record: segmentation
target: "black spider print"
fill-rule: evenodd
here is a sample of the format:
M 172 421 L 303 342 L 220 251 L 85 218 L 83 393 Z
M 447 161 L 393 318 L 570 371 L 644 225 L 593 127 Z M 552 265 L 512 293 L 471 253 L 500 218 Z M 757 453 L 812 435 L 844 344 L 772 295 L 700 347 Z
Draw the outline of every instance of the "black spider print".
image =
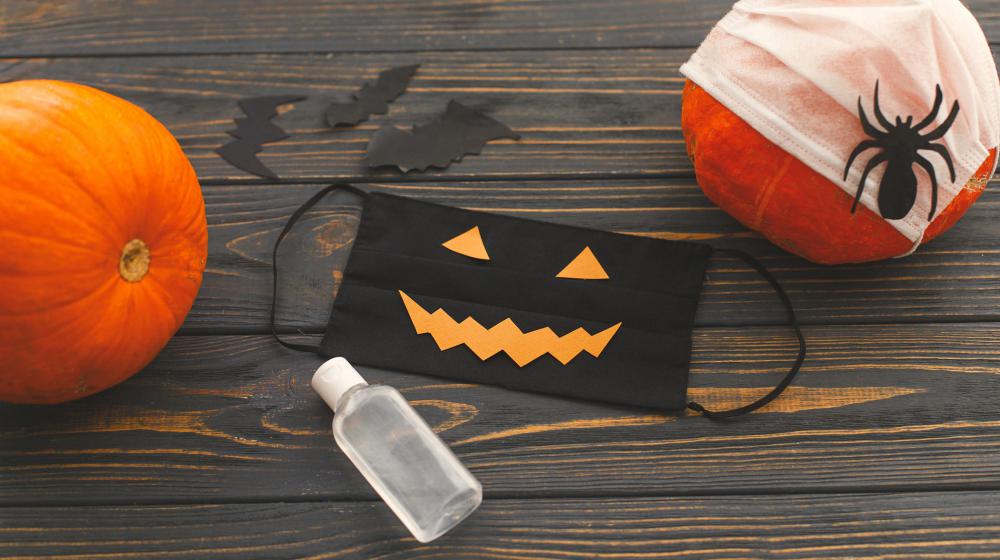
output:
M 870 159 L 864 168 L 850 212 L 854 213 L 864 189 L 867 176 L 875 167 L 884 162 L 889 162 L 879 185 L 878 200 L 879 212 L 886 219 L 901 219 L 907 215 L 915 202 L 917 179 L 912 165 L 916 164 L 923 168 L 931 180 L 931 205 L 928 220 L 932 219 L 936 211 L 938 185 L 933 165 L 918 152 L 922 150 L 933 151 L 942 157 L 948 166 L 952 183 L 956 178 L 953 164 L 946 146 L 932 142 L 943 137 L 952 125 L 959 111 L 959 102 L 955 101 L 945 121 L 938 127 L 925 134 L 919 133 L 934 121 L 942 105 L 943 97 L 941 86 L 937 86 L 933 107 L 928 115 L 915 125 L 911 125 L 914 116 L 908 116 L 905 121 L 897 115 L 894 125 L 885 117 L 880 109 L 878 97 L 879 86 L 876 80 L 874 99 L 874 113 L 878 122 L 885 130 L 880 130 L 870 123 L 863 108 L 860 95 L 858 101 L 858 112 L 863 130 L 871 138 L 858 144 L 850 155 L 844 173 L 845 181 L 855 158 L 867 149 L 876 148 L 882 150 Z

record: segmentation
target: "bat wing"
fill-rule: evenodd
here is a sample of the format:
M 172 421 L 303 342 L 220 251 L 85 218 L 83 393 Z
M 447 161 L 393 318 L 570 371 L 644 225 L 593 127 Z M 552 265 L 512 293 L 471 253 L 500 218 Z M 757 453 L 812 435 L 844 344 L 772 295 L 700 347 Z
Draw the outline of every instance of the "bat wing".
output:
M 248 98 L 238 101 L 239 106 L 251 121 L 267 121 L 277 116 L 277 106 L 304 100 L 307 97 L 299 95 L 276 95 L 274 96 L 267 96 Z
M 412 133 L 404 131 L 390 125 L 385 125 L 374 134 L 368 144 L 367 149 L 366 162 L 369 167 L 396 166 L 405 173 L 415 169 L 425 170 L 429 165 L 424 163 L 432 158 L 429 147 L 421 143 Z
M 368 118 L 369 113 L 358 100 L 347 103 L 333 103 L 326 109 L 325 116 L 328 125 L 332 128 L 342 125 L 355 125 L 363 121 Z
M 410 133 L 391 126 L 384 126 L 375 133 L 368 145 L 366 160 L 369 167 L 395 166 L 405 172 L 416 169 L 422 171 L 430 167 L 446 168 L 454 161 L 460 161 L 466 154 L 479 154 L 487 142 L 501 138 L 519 139 L 519 135 L 501 122 L 452 100 L 443 114 L 425 125 L 416 127 Z
M 340 125 L 355 125 L 367 119 L 372 114 L 385 114 L 388 110 L 388 103 L 394 100 L 404 92 L 409 82 L 419 65 L 412 65 L 392 68 L 381 72 L 374 85 L 366 83 L 353 95 L 354 100 L 347 103 L 332 103 L 327 109 L 325 113 L 326 120 L 330 127 L 336 127 Z
M 381 72 L 377 80 L 374 90 L 380 98 L 388 102 L 395 99 L 404 92 L 409 82 L 419 67 L 419 65 L 410 65 L 397 67 Z
M 282 128 L 272 123 L 271 119 L 277 116 L 277 107 L 284 104 L 296 102 L 306 99 L 303 95 L 276 95 L 242 99 L 237 103 L 246 116 L 234 120 L 236 128 L 226 132 L 235 139 L 214 151 L 233 166 L 250 173 L 272 179 L 279 179 L 276 174 L 260 162 L 256 155 L 262 150 L 261 144 L 272 142 L 286 138 L 287 134 Z
M 215 150 L 223 159 L 235 167 L 242 170 L 259 176 L 277 180 L 278 176 L 261 162 L 256 155 L 262 149 L 259 144 L 253 143 L 249 143 L 243 140 L 237 139 L 221 146 Z
M 225 132 L 235 138 L 241 139 L 249 143 L 260 144 L 277 141 L 287 138 L 288 134 L 280 127 L 269 121 L 257 121 L 253 120 L 248 117 L 235 118 L 236 128 Z

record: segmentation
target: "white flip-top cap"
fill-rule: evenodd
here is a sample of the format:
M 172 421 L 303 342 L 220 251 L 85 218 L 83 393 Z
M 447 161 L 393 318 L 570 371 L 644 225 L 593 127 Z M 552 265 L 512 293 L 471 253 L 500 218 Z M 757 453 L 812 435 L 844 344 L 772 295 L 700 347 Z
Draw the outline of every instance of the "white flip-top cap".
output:
M 327 361 L 318 368 L 311 381 L 312 387 L 336 413 L 337 404 L 341 397 L 351 388 L 358 385 L 367 385 L 367 383 L 349 362 L 344 357 L 337 357 Z

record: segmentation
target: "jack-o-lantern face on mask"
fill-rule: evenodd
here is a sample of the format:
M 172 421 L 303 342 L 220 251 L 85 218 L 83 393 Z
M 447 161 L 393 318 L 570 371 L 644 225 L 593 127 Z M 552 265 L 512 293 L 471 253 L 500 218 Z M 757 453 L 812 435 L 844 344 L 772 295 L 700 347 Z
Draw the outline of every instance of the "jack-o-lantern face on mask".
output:
M 597 359 L 621 326 L 621 321 L 593 335 L 581 327 L 561 336 L 547 326 L 527 332 L 522 331 L 513 319 L 508 317 L 490 328 L 485 327 L 470 316 L 459 322 L 452 318 L 442 307 L 431 314 L 402 290 L 398 292 L 417 334 L 430 334 L 441 351 L 464 345 L 483 361 L 503 351 L 519 366 L 523 366 L 547 353 L 565 366 L 584 350 Z M 587 280 L 609 280 L 608 275 L 588 245 L 557 274 L 556 278 Z M 482 261 L 490 261 L 480 230 L 477 226 L 441 244 L 447 249 L 470 258 Z
M 320 351 L 327 356 L 343 356 L 357 364 L 593 399 L 668 408 L 684 407 L 692 324 L 711 247 L 702 244 L 667 241 L 552 224 L 444 206 L 374 192 L 366 196 L 364 212 Z

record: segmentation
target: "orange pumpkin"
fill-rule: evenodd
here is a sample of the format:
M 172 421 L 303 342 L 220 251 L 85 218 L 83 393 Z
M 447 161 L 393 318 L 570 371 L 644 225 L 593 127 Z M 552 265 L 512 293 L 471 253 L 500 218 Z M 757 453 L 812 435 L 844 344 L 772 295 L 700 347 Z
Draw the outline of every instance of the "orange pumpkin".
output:
M 910 251 L 913 244 L 876 213 L 861 205 L 851 214 L 852 196 L 764 137 L 739 117 L 691 81 L 686 81 L 682 98 L 682 128 L 689 156 L 693 163 L 698 183 L 708 198 L 747 227 L 759 232 L 779 247 L 818 263 L 829 264 L 872 261 L 903 255 Z M 961 192 L 931 223 L 925 232 L 922 242 L 927 242 L 953 226 L 982 193 L 993 169 L 997 151 L 995 147 Z
M 206 261 L 207 231 L 204 204 L 195 172 L 173 136 L 154 117 L 127 101 L 87 86 L 47 80 L 32 80 L 0 84 L 0 311 L 0 400 L 19 403 L 56 403 L 89 395 L 125 380 L 150 362 L 181 325 L 198 291 Z

